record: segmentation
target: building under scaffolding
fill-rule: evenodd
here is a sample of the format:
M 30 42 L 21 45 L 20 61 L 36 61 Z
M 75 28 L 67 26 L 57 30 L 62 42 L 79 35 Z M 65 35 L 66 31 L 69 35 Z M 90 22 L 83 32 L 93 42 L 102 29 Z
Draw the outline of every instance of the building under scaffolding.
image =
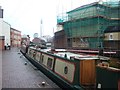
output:
M 108 28 L 106 27 L 113 26 L 120 26 L 120 1 L 116 2 L 96 2 L 82 6 L 68 12 L 67 11 L 67 16 L 59 17 L 58 15 L 57 20 L 57 25 L 60 26 L 62 25 L 63 29 L 61 30 L 64 30 L 66 37 L 67 45 L 63 45 L 67 48 L 71 48 L 88 49 L 95 49 L 104 48 L 103 44 L 105 36 L 104 31 Z M 55 42 L 57 42 L 58 38 L 61 38 L 58 36 L 56 37 L 57 32 L 56 34 L 55 32 Z M 62 43 L 58 45 L 61 46 L 62 49 Z M 57 45 L 56 43 L 55 45 Z M 119 41 L 120 43 L 120 40 Z

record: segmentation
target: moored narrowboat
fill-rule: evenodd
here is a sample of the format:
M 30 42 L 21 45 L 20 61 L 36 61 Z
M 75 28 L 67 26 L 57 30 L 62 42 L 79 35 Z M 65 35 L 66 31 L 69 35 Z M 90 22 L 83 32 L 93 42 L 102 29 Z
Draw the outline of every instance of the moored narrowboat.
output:
M 84 53 L 77 54 L 66 51 L 68 50 L 61 49 L 63 50 L 59 49 L 54 50 L 48 49 L 43 49 L 32 47 L 28 47 L 27 49 L 24 45 L 23 47 L 25 48 L 21 48 L 21 51 L 29 61 L 33 64 L 46 75 L 62 88 L 70 89 L 74 89 L 79 90 L 90 88 L 95 89 L 96 87 L 96 65 L 107 67 L 109 67 L 109 63 L 107 62 L 105 62 L 109 60 L 109 58 L 101 56 L 96 55 L 82 54 Z

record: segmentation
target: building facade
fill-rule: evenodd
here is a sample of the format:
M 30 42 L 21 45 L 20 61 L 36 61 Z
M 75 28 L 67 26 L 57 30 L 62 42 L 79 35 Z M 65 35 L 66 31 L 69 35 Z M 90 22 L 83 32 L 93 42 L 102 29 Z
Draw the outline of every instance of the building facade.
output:
M 10 50 L 10 48 L 11 46 L 15 46 L 20 47 L 21 45 L 21 31 L 19 31 L 13 28 L 11 28 L 11 25 L 3 20 L 3 8 L 2 10 L 0 6 L 0 46 L 2 47 L 0 47 L 2 50 L 7 49 L 8 46 Z
M 58 20 L 56 21 L 61 21 L 56 23 L 62 25 L 63 25 L 63 29 L 65 32 L 67 38 L 66 38 L 67 43 L 67 47 L 70 48 L 87 49 L 96 49 L 103 48 L 104 34 L 105 29 L 109 26 L 111 26 L 120 25 L 120 16 L 119 14 L 120 10 L 120 6 L 119 2 L 114 3 L 106 2 L 108 3 L 104 2 L 100 3 L 101 2 L 97 2 L 89 4 L 88 4 L 77 8 L 68 12 L 67 11 L 67 16 L 66 21 L 61 19 L 62 18 L 57 18 Z
M 5 35 L 5 41 L 4 46 L 6 47 L 7 46 L 11 46 L 10 37 L 10 31 L 11 25 L 8 23 L 4 21 L 3 21 L 2 34 L 4 37 Z
M 105 47 L 110 50 L 110 49 L 115 50 L 120 50 L 120 26 L 112 26 L 108 27 L 105 31 L 104 45 L 104 47 Z
M 0 36 L 0 50 L 4 50 L 4 41 L 5 37 L 4 36 Z
M 67 48 L 67 43 L 66 45 L 67 40 L 66 42 L 66 36 L 64 30 L 59 30 L 61 31 L 55 32 L 54 41 L 54 48 L 59 48 L 57 49 L 63 48 Z
M 25 44 L 26 46 L 30 44 L 30 36 L 28 35 L 24 35 L 26 34 L 22 35 L 21 40 L 21 44 Z
M 4 46 L 4 47 L 2 47 L 2 50 L 7 48 L 6 47 L 10 47 L 11 46 L 11 43 L 10 43 L 10 27 L 12 26 L 8 23 L 3 20 L 3 9 L 1 9 L 1 7 L 0 7 L 0 36 L 1 36 L 1 42 L 0 42 L 2 46 Z M 4 36 L 4 39 L 3 39 Z M 4 40 L 4 41 L 3 41 Z
M 21 45 L 21 31 L 17 30 L 13 28 L 12 27 L 10 31 L 11 37 L 10 35 L 11 41 L 11 46 L 14 47 L 20 47 Z
M 2 10 L 0 5 L 0 50 L 3 50 L 4 48 L 4 40 L 5 38 L 2 34 L 2 29 L 3 17 L 3 8 Z
M 3 10 L 0 5 L 0 18 L 3 18 Z

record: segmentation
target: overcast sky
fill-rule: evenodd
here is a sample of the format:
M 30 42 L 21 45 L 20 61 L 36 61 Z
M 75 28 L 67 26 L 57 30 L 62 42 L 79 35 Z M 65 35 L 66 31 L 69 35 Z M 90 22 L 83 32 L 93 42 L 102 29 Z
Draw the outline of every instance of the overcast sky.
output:
M 29 34 L 32 38 L 34 33 L 38 33 L 40 36 L 40 26 L 41 18 L 43 22 L 42 27 L 42 31 L 43 29 L 42 35 L 48 35 L 53 36 L 53 27 L 55 32 L 56 30 L 56 21 L 57 15 L 58 13 L 65 12 L 78 7 L 82 5 L 83 5 L 97 1 L 99 0 L 0 0 L 0 7 L 1 5 L 3 10 L 4 8 L 4 20 L 10 24 L 11 24 L 11 27 L 21 31 L 23 35 L 24 34 Z

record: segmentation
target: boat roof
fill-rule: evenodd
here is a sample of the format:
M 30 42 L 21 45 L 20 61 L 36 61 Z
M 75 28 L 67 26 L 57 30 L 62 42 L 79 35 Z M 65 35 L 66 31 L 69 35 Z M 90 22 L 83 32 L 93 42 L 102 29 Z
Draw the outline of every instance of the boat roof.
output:
M 54 55 L 61 57 L 63 57 L 64 59 L 64 57 L 68 59 L 75 58 L 75 59 L 84 60 L 90 60 L 95 59 L 93 60 L 98 59 L 105 60 L 109 60 L 109 58 L 102 56 L 95 55 L 80 53 L 78 54 L 70 52 L 65 49 L 54 49 L 54 51 L 51 51 L 51 49 L 38 49 L 36 50 L 40 50 L 40 51 L 48 53 L 48 52 L 53 54 Z M 31 47 L 29 48 L 35 49 L 37 48 Z
M 52 55 L 55 55 L 61 57 L 65 57 L 69 59 L 71 58 L 82 59 L 87 59 L 85 60 L 90 59 L 98 59 L 98 56 L 96 55 L 84 54 L 82 53 L 78 54 L 70 52 L 65 49 L 54 49 L 54 51 L 51 51 L 51 49 L 36 49 L 41 51 L 44 52 L 48 53 L 47 52 L 54 54 Z M 37 48 L 32 47 L 30 48 L 35 49 Z
M 66 55 L 66 58 L 70 59 L 70 58 L 83 59 L 98 59 L 98 57 L 96 55 L 92 56 L 94 55 L 84 54 L 77 54 L 69 52 L 56 52 L 58 53 L 53 53 L 56 55 L 61 57 L 65 57 Z
M 84 53 L 77 54 L 69 52 L 60 52 L 56 53 L 53 53 L 58 56 L 65 57 L 65 54 L 68 59 L 69 59 L 73 58 L 81 60 L 90 60 L 95 59 L 93 60 L 97 59 L 104 60 L 109 60 L 109 58 L 107 57 L 95 55 L 87 54 L 82 54 Z

